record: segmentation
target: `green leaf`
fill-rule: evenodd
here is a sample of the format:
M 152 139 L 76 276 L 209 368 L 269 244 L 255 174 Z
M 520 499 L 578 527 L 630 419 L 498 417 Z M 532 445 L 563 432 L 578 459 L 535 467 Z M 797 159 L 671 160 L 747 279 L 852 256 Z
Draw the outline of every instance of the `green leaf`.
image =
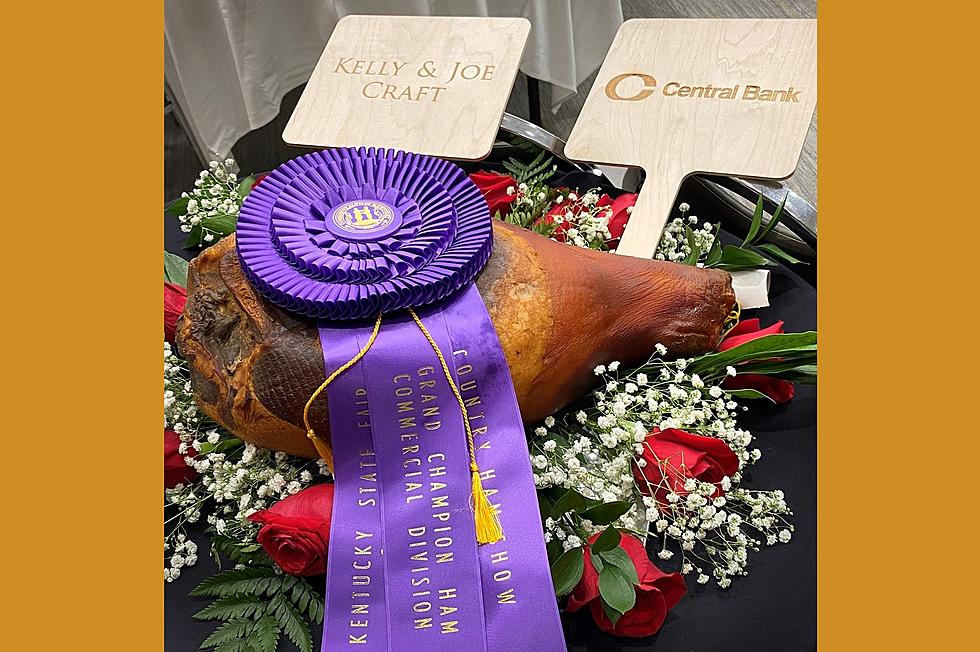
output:
M 590 560 L 596 572 L 599 573 L 601 572 L 604 565 L 602 558 L 591 549 L 589 549 Z
M 237 190 L 237 194 L 242 201 L 249 193 L 255 180 L 254 176 L 248 176 L 240 181 Z
M 546 544 L 546 549 L 548 557 L 549 565 L 554 564 L 561 555 L 563 551 L 562 543 L 556 538 L 554 538 Z
M 186 287 L 187 277 L 188 263 L 181 257 L 164 250 L 164 280 L 170 283 Z
M 604 611 L 607 616 L 613 625 L 614 627 L 623 614 L 610 606 L 605 600 L 600 597 L 600 601 Z
M 704 262 L 704 267 L 712 267 L 720 261 L 722 256 L 722 248 L 721 241 L 719 237 L 720 223 L 716 225 L 712 245 L 709 249 L 707 256 Z
M 179 216 L 186 213 L 188 204 L 190 199 L 189 197 L 181 197 L 173 202 L 164 210 L 168 213 Z
M 265 616 L 256 622 L 255 629 L 251 638 L 257 645 L 258 652 L 276 652 L 280 631 L 280 629 L 276 619 L 271 616 Z
M 604 503 L 588 509 L 581 514 L 583 519 L 587 519 L 598 525 L 607 525 L 611 523 L 627 512 L 631 506 L 630 502 L 622 501 L 613 501 L 615 502 Z
M 776 376 L 781 377 L 783 373 L 792 372 L 805 374 L 813 376 L 817 375 L 817 369 L 816 365 L 808 364 L 801 364 L 801 360 L 768 360 L 770 361 L 756 362 L 738 366 L 738 373 L 749 374 L 759 374 L 763 376 Z M 805 362 L 811 362 L 807 360 Z
M 761 226 L 761 221 L 764 211 L 764 196 L 760 193 L 759 197 L 756 204 L 750 226 L 747 234 L 742 246 L 749 244 L 753 241 Z
M 806 264 L 806 263 L 785 252 L 774 244 L 768 243 L 764 243 L 755 246 L 759 249 L 778 259 L 790 264 Z
M 309 627 L 296 608 L 285 599 L 284 594 L 278 594 L 270 603 L 270 610 L 289 639 L 303 652 L 312 652 L 312 640 Z
M 203 241 L 203 230 L 199 224 L 193 226 L 184 243 L 184 248 L 189 249 L 200 246 Z
M 686 237 L 690 250 L 690 252 L 682 262 L 686 265 L 696 265 L 701 253 L 700 249 L 696 243 L 694 233 L 690 226 L 685 226 Z
M 202 648 L 213 647 L 233 641 L 235 639 L 245 638 L 254 625 L 251 621 L 229 621 L 222 624 L 204 640 L 200 647 Z
M 788 191 L 776 209 L 766 226 L 756 239 L 756 242 L 760 242 L 764 240 L 769 233 L 774 229 L 780 220 L 787 196 L 788 196 Z
M 764 399 L 769 401 L 775 403 L 768 395 L 753 389 L 741 389 L 729 390 L 723 390 L 732 396 L 732 397 L 753 400 Z
M 317 624 L 322 624 L 324 600 L 322 596 L 318 592 L 314 591 L 307 580 L 302 579 L 300 583 L 306 596 L 303 601 L 307 602 L 305 610 L 309 620 Z
M 796 359 L 809 360 L 816 360 L 816 331 L 808 331 L 799 333 L 770 334 L 741 344 L 725 351 L 706 354 L 692 360 L 688 366 L 687 373 L 697 373 L 705 377 L 713 372 L 722 371 L 727 367 L 754 360 L 764 360 L 789 356 L 793 355 Z
M 598 502 L 587 498 L 575 490 L 570 489 L 557 500 L 551 512 L 551 518 L 556 519 L 569 512 L 580 513 L 599 503 Z
M 617 547 L 606 551 L 599 553 L 604 562 L 613 565 L 620 569 L 631 583 L 635 585 L 639 584 L 638 574 L 634 563 L 625 550 L 621 547 Z
M 729 245 L 723 245 L 721 257 L 716 264 L 718 268 L 735 270 L 746 269 L 757 269 L 772 266 L 771 261 L 756 252 Z
M 260 568 L 252 568 L 236 569 L 225 571 L 203 581 L 189 593 L 193 596 L 202 596 L 221 597 L 243 593 L 256 593 L 256 584 L 264 578 L 275 577 L 275 571 L 270 567 L 262 567 Z
M 198 620 L 225 620 L 249 618 L 254 615 L 265 606 L 265 601 L 258 595 L 243 595 L 241 596 L 230 596 L 221 598 L 194 614 L 193 617 Z
M 548 495 L 542 491 L 538 490 L 537 493 L 538 504 L 540 513 L 543 521 L 550 516 L 555 505 L 555 501 Z
M 198 450 L 201 454 L 221 453 L 236 449 L 236 448 L 244 446 L 244 442 L 242 440 L 235 438 L 230 438 L 219 441 L 218 444 L 211 444 L 208 442 L 203 442 L 199 445 Z
M 539 150 L 538 154 L 531 162 L 526 164 L 516 158 L 510 158 L 502 164 L 503 168 L 514 178 L 517 185 L 524 183 L 531 186 L 542 184 L 554 174 L 553 168 L 553 158 L 544 150 Z
M 580 581 L 584 570 L 584 555 L 582 547 L 575 547 L 565 552 L 551 567 L 552 577 L 556 595 L 561 596 L 571 592 Z
M 211 231 L 226 236 L 235 232 L 237 221 L 237 215 L 219 214 L 203 219 L 200 224 Z
M 607 527 L 599 536 L 591 546 L 592 550 L 598 553 L 612 549 L 618 546 L 621 539 L 621 534 L 615 527 Z
M 636 595 L 633 584 L 623 570 L 611 563 L 604 566 L 603 570 L 599 575 L 599 589 L 602 599 L 612 608 L 621 613 L 625 614 L 635 605 Z
M 255 652 L 255 649 L 247 637 L 246 638 L 236 639 L 220 644 L 215 648 L 215 652 Z M 251 631 L 253 625 L 250 621 L 249 631 Z

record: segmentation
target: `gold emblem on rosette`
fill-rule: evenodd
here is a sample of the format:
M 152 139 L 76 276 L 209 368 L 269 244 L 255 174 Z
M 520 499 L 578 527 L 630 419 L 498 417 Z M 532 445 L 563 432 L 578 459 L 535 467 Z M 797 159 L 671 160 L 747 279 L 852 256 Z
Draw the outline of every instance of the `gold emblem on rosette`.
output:
M 394 212 L 392 208 L 382 202 L 373 200 L 353 200 L 345 203 L 336 208 L 332 215 L 332 220 L 337 227 L 352 233 L 358 233 L 383 228 L 391 224 L 394 219 Z

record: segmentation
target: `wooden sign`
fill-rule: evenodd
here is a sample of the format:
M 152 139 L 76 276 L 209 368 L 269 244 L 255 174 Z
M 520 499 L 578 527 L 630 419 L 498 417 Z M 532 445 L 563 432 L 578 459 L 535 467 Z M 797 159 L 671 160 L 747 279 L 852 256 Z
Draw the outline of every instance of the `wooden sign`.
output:
M 625 22 L 618 32 L 564 149 L 569 158 L 600 163 L 640 166 L 647 175 L 617 253 L 642 257 L 652 257 L 683 178 L 696 172 L 760 178 L 786 178 L 795 170 L 816 104 L 816 20 L 718 20 L 638 19 Z
M 525 18 L 397 16 L 347 16 L 338 22 L 282 136 L 290 144 L 308 146 L 365 146 L 388 147 L 448 158 L 479 160 L 490 152 L 518 70 L 531 25 Z

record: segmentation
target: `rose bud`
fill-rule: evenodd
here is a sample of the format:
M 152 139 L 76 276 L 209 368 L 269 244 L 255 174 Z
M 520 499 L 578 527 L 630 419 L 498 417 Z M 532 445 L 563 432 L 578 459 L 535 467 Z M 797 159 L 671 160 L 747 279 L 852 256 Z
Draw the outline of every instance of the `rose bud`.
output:
M 164 282 L 164 313 L 165 341 L 173 343 L 175 338 L 175 334 L 176 324 L 183 310 L 187 300 L 186 289 L 179 285 Z
M 164 429 L 164 476 L 166 488 L 172 488 L 179 484 L 191 482 L 197 479 L 199 475 L 197 471 L 186 464 L 184 457 L 195 457 L 195 451 L 193 447 L 188 447 L 185 455 L 179 452 L 181 441 L 178 434 L 174 430 Z
M 650 559 L 642 543 L 632 535 L 621 535 L 619 546 L 624 550 L 636 568 L 639 584 L 633 587 L 636 593 L 635 605 L 619 618 L 615 626 L 606 614 L 601 602 L 599 587 L 599 575 L 592 563 L 589 551 L 583 547 L 584 567 L 582 579 L 570 595 L 567 604 L 567 611 L 574 612 L 585 606 L 589 607 L 593 618 L 601 630 L 614 635 L 637 638 L 649 636 L 657 632 L 664 622 L 667 612 L 675 606 L 687 590 L 685 581 L 679 573 L 663 573 Z M 599 532 L 589 538 L 590 545 L 598 538 Z
M 722 388 L 731 390 L 742 389 L 751 389 L 761 392 L 777 403 L 782 404 L 789 402 L 794 396 L 795 392 L 794 384 L 785 380 L 763 375 L 751 374 L 738 374 L 733 377 L 728 377 L 722 384 Z M 718 346 L 718 351 L 723 351 L 766 335 L 783 333 L 783 322 L 779 321 L 764 329 L 760 329 L 760 321 L 757 317 L 739 322 L 726 336 Z
M 326 573 L 326 562 L 333 502 L 334 484 L 316 484 L 281 500 L 269 508 L 250 515 L 249 520 L 262 525 L 256 538 L 268 554 L 283 571 L 290 575 L 305 576 L 320 575 Z
M 516 181 L 512 176 L 482 171 L 468 175 L 470 179 L 477 185 L 487 202 L 491 218 L 499 211 L 502 218 L 510 213 L 512 203 L 517 199 Z M 512 192 L 508 195 L 508 188 L 512 188 Z
M 652 493 L 660 505 L 668 507 L 667 495 L 672 492 L 680 496 L 686 496 L 689 492 L 683 487 L 689 479 L 715 484 L 714 496 L 723 495 L 721 484 L 723 478 L 732 476 L 739 468 L 738 457 L 725 442 L 717 438 L 697 435 L 671 428 L 662 430 L 655 428 L 646 438 L 642 457 L 646 466 L 634 465 L 634 475 L 642 493 Z

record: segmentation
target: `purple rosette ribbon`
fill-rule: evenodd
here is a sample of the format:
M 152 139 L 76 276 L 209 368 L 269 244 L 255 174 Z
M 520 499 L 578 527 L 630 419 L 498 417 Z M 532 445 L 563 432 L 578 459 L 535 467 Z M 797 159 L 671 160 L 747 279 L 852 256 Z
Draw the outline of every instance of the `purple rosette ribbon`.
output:
M 333 320 L 362 319 L 402 308 L 425 306 L 448 296 L 470 281 L 486 263 L 492 246 L 492 228 L 486 204 L 479 190 L 457 166 L 441 159 L 391 150 L 342 148 L 311 153 L 285 163 L 270 174 L 246 198 L 239 215 L 236 237 L 240 263 L 249 281 L 263 296 L 285 309 L 308 316 Z
M 402 152 L 361 148 L 328 150 L 304 156 L 282 165 L 248 195 L 239 215 L 238 254 L 247 277 L 263 296 L 289 310 L 320 319 L 336 487 L 328 559 L 323 650 L 537 650 L 558 652 L 565 647 L 547 559 L 524 431 L 506 361 L 483 301 L 471 281 L 487 261 L 492 243 L 491 218 L 481 193 L 460 168 L 440 159 Z M 483 489 L 498 517 L 505 538 L 478 546 L 470 477 L 478 467 Z M 464 419 L 468 418 L 477 468 L 471 465 L 471 451 Z M 358 320 L 373 317 L 382 321 L 373 328 Z

